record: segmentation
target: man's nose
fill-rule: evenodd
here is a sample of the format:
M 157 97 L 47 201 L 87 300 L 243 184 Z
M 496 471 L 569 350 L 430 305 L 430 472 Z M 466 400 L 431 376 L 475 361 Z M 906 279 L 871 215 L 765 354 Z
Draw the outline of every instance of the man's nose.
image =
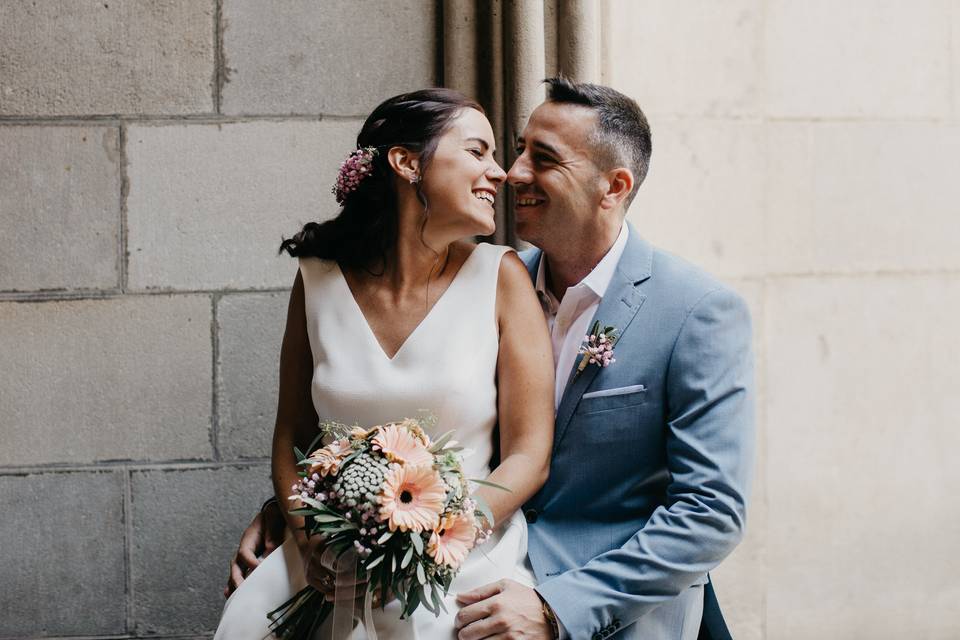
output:
M 528 184 L 532 182 L 532 173 L 530 169 L 530 165 L 526 158 L 526 154 L 521 154 L 514 162 L 507 173 L 506 178 L 509 185 Z

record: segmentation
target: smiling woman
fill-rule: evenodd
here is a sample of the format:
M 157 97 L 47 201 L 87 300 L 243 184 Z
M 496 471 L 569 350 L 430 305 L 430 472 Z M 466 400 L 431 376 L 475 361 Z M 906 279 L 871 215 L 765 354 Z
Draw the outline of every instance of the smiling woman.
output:
M 282 505 L 299 479 L 294 449 L 308 450 L 320 419 L 372 427 L 428 411 L 436 418 L 435 427 L 424 427 L 431 440 L 452 429 L 458 442 L 474 452 L 463 464 L 465 478 L 487 480 L 509 491 L 481 486 L 469 496 L 489 507 L 466 526 L 435 510 L 420 511 L 421 547 L 436 558 L 456 559 L 457 572 L 429 574 L 447 589 L 441 596 L 447 612 L 419 609 L 401 619 L 407 605 L 394 600 L 364 619 L 382 639 L 453 637 L 456 593 L 508 578 L 532 587 L 535 578 L 525 564 L 527 527 L 519 507 L 539 490 L 547 477 L 553 432 L 553 357 L 542 313 L 524 264 L 509 247 L 471 243 L 469 238 L 495 231 L 494 200 L 507 175 L 494 159 L 494 136 L 490 124 L 477 104 L 452 90 L 430 89 L 392 97 L 372 111 L 357 138 L 357 148 L 342 165 L 335 192 L 344 209 L 331 221 L 309 224 L 281 248 L 299 259 L 281 352 L 279 404 L 273 440 L 272 473 L 275 493 Z M 238 586 L 226 603 L 216 638 L 259 640 L 270 633 L 267 615 L 307 586 L 337 598 L 321 535 L 306 536 L 302 514 L 283 513 L 288 532 L 280 553 L 269 554 Z M 416 501 L 421 474 L 411 472 L 413 479 L 369 499 L 379 505 L 360 526 L 383 526 L 409 533 L 404 514 Z M 335 605 L 328 625 L 337 626 L 338 607 L 352 605 Z M 386 593 L 408 593 L 397 584 Z M 499 427 L 499 440 L 494 447 L 494 426 Z

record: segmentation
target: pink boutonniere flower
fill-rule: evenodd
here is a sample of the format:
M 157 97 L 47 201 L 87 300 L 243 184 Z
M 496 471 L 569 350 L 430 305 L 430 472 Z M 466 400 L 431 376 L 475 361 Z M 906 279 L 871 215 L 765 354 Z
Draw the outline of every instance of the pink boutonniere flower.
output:
M 584 341 L 577 352 L 582 355 L 577 369 L 575 377 L 580 375 L 589 365 L 595 365 L 604 368 L 615 362 L 614 353 L 614 347 L 617 337 L 615 328 L 611 326 L 604 326 L 599 320 L 594 322 L 589 334 L 584 337 Z

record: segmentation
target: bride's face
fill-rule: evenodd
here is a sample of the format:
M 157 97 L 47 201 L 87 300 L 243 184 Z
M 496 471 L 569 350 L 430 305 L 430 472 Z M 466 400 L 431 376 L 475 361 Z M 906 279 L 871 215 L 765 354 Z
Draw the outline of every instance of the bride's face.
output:
M 491 235 L 495 229 L 494 200 L 507 175 L 494 159 L 494 137 L 490 123 L 484 115 L 475 109 L 467 108 L 455 118 L 438 142 L 435 152 L 422 177 L 422 191 L 429 205 L 429 214 L 424 233 L 438 239 L 456 239 L 476 235 Z

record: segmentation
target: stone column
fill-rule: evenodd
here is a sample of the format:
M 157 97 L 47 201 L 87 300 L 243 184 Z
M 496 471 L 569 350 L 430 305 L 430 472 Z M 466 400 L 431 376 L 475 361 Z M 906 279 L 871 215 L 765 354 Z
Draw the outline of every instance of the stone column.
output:
M 600 62 L 600 7 L 597 0 L 558 0 L 558 34 L 557 51 L 559 72 L 574 80 L 582 82 L 599 82 L 601 77 Z

